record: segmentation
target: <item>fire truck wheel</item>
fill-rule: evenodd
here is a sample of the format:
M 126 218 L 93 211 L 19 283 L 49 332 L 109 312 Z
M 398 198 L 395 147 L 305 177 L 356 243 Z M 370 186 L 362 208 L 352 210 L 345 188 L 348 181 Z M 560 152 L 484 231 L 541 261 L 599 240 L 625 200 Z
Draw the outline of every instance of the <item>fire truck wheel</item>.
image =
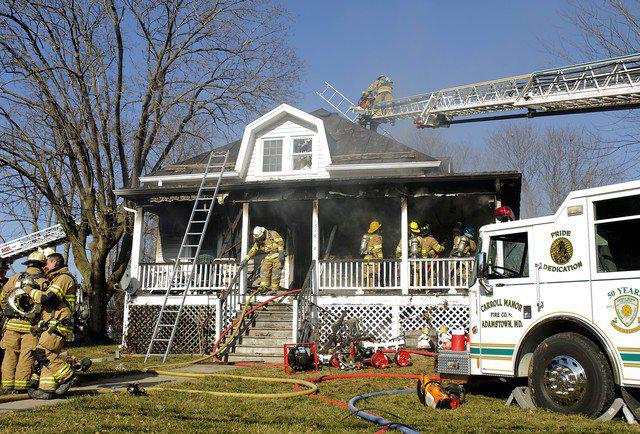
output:
M 411 355 L 408 351 L 404 350 L 397 351 L 394 357 L 394 360 L 397 365 L 401 367 L 406 367 L 410 365 L 411 365 Z
M 529 370 L 529 386 L 533 400 L 536 406 L 560 413 L 567 414 L 582 414 L 594 418 L 599 416 L 610 407 L 615 397 L 615 392 L 612 372 L 607 360 L 600 350 L 591 340 L 580 334 L 567 332 L 554 335 L 546 339 L 538 346 L 533 355 L 533 360 Z
M 388 366 L 390 361 L 387 355 L 381 352 L 376 352 L 372 357 L 372 365 L 377 369 L 384 369 Z

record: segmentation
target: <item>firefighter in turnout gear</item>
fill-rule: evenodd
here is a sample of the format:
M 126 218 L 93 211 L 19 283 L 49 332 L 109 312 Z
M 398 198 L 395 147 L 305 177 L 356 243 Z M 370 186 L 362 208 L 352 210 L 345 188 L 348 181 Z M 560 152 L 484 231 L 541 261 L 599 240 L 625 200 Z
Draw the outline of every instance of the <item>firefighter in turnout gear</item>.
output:
M 422 258 L 435 258 L 439 256 L 439 254 L 443 252 L 445 248 L 444 245 L 440 244 L 437 240 L 431 233 L 429 224 L 425 224 L 421 229 L 422 235 Z
M 265 253 L 266 255 L 262 260 L 260 266 L 260 282 L 259 286 L 261 290 L 266 291 L 269 289 L 273 291 L 279 291 L 281 274 L 285 258 L 283 238 L 274 230 L 268 230 L 263 227 L 256 226 L 253 231 L 254 244 L 248 253 L 244 261 L 245 263 L 257 253 Z
M 33 290 L 41 290 L 46 289 L 48 282 L 42 267 L 45 263 L 45 257 L 42 251 L 35 251 L 30 254 L 24 263 L 27 267 L 24 272 L 13 276 L 4 284 L 0 293 L 0 306 L 6 319 L 3 328 L 3 334 L 0 345 L 5 351 L 1 369 L 2 381 L 2 388 L 5 393 L 13 391 L 17 393 L 26 392 L 33 372 L 34 353 L 37 343 L 37 338 L 31 333 L 31 329 L 40 319 L 40 306 L 33 302 L 28 293 Z
M 409 225 L 408 256 L 413 259 L 425 257 L 424 256 L 422 247 L 423 243 L 423 239 L 420 235 L 420 228 L 418 222 L 412 221 Z M 400 259 L 402 255 L 402 240 L 400 240 L 396 249 L 396 258 Z
M 361 239 L 360 253 L 365 260 L 372 259 L 383 259 L 383 250 L 382 252 L 383 241 L 380 228 L 381 228 L 381 223 L 374 219 L 370 224 L 367 233 Z M 364 262 L 363 266 L 364 278 L 364 286 L 371 288 L 379 285 L 379 268 L 380 262 Z
M 75 380 L 75 374 L 69 365 L 60 354 L 63 350 L 66 341 L 70 341 L 73 336 L 73 316 L 75 307 L 76 285 L 75 279 L 70 273 L 62 255 L 58 253 L 53 253 L 47 259 L 45 270 L 50 283 L 47 289 L 32 289 L 28 291 L 32 299 L 43 306 L 42 318 L 38 326 L 33 328 L 34 333 L 39 334 L 38 343 L 34 352 L 35 363 L 41 368 L 38 389 L 29 389 L 29 397 L 39 399 L 49 399 L 67 392 Z
M 472 226 L 467 226 L 461 234 L 454 238 L 454 244 L 452 252 L 452 256 L 462 258 L 475 256 L 477 248 L 477 246 L 473 239 L 474 235 L 474 230 Z M 458 284 L 464 287 L 467 283 L 468 278 L 470 274 L 469 263 L 465 262 L 461 262 L 458 271 Z

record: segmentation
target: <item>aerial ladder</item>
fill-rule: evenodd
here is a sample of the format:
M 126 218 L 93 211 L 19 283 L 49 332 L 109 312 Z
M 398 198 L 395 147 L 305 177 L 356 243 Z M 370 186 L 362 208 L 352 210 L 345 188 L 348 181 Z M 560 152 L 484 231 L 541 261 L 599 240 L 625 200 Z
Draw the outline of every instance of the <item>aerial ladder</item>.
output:
M 394 124 L 398 119 L 411 119 L 418 128 L 447 127 L 454 124 L 505 119 L 524 118 L 640 108 L 640 52 L 631 55 L 555 68 L 517 76 L 449 88 L 375 104 L 364 109 L 353 104 L 347 105 L 347 99 L 331 85 L 325 82 L 325 88 L 317 94 L 341 114 L 350 120 L 357 121 L 364 119 L 369 122 Z
M 27 255 L 40 248 L 51 247 L 61 244 L 67 241 L 67 236 L 61 224 L 57 224 L 10 241 L 0 245 L 0 257 L 8 261 L 12 262 L 16 259 Z

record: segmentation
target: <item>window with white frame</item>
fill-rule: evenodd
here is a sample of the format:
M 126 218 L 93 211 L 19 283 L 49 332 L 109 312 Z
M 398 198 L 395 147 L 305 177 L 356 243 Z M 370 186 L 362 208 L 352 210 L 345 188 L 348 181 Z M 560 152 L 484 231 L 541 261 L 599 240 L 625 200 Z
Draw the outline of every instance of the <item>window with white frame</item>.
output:
M 311 137 L 307 137 L 305 138 L 294 138 L 292 142 L 292 170 L 308 170 L 312 169 L 313 159 L 313 141 Z
M 283 139 L 270 139 L 263 141 L 263 155 L 262 168 L 263 172 L 278 172 L 282 171 Z
M 622 271 L 635 271 L 640 270 L 640 252 L 637 247 L 640 243 L 640 195 L 634 195 L 610 199 L 595 201 L 594 206 L 595 228 L 595 239 L 597 258 L 597 269 L 598 273 Z

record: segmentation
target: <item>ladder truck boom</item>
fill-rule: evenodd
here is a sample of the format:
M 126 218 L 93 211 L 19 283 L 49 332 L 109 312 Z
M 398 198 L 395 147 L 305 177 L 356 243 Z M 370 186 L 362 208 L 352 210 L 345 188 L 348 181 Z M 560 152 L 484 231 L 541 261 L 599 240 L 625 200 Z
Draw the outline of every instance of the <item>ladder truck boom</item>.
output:
M 352 105 L 350 111 L 378 123 L 393 123 L 399 119 L 412 119 L 418 128 L 431 127 L 446 127 L 452 124 L 524 117 L 531 117 L 640 108 L 640 53 L 630 55 L 540 71 L 528 74 L 449 88 L 375 104 L 365 109 Z
M 59 224 L 37 231 L 5 243 L 0 245 L 0 257 L 12 261 L 20 257 L 25 256 L 39 248 L 43 247 L 59 245 L 67 240 L 67 236 L 61 224 Z

